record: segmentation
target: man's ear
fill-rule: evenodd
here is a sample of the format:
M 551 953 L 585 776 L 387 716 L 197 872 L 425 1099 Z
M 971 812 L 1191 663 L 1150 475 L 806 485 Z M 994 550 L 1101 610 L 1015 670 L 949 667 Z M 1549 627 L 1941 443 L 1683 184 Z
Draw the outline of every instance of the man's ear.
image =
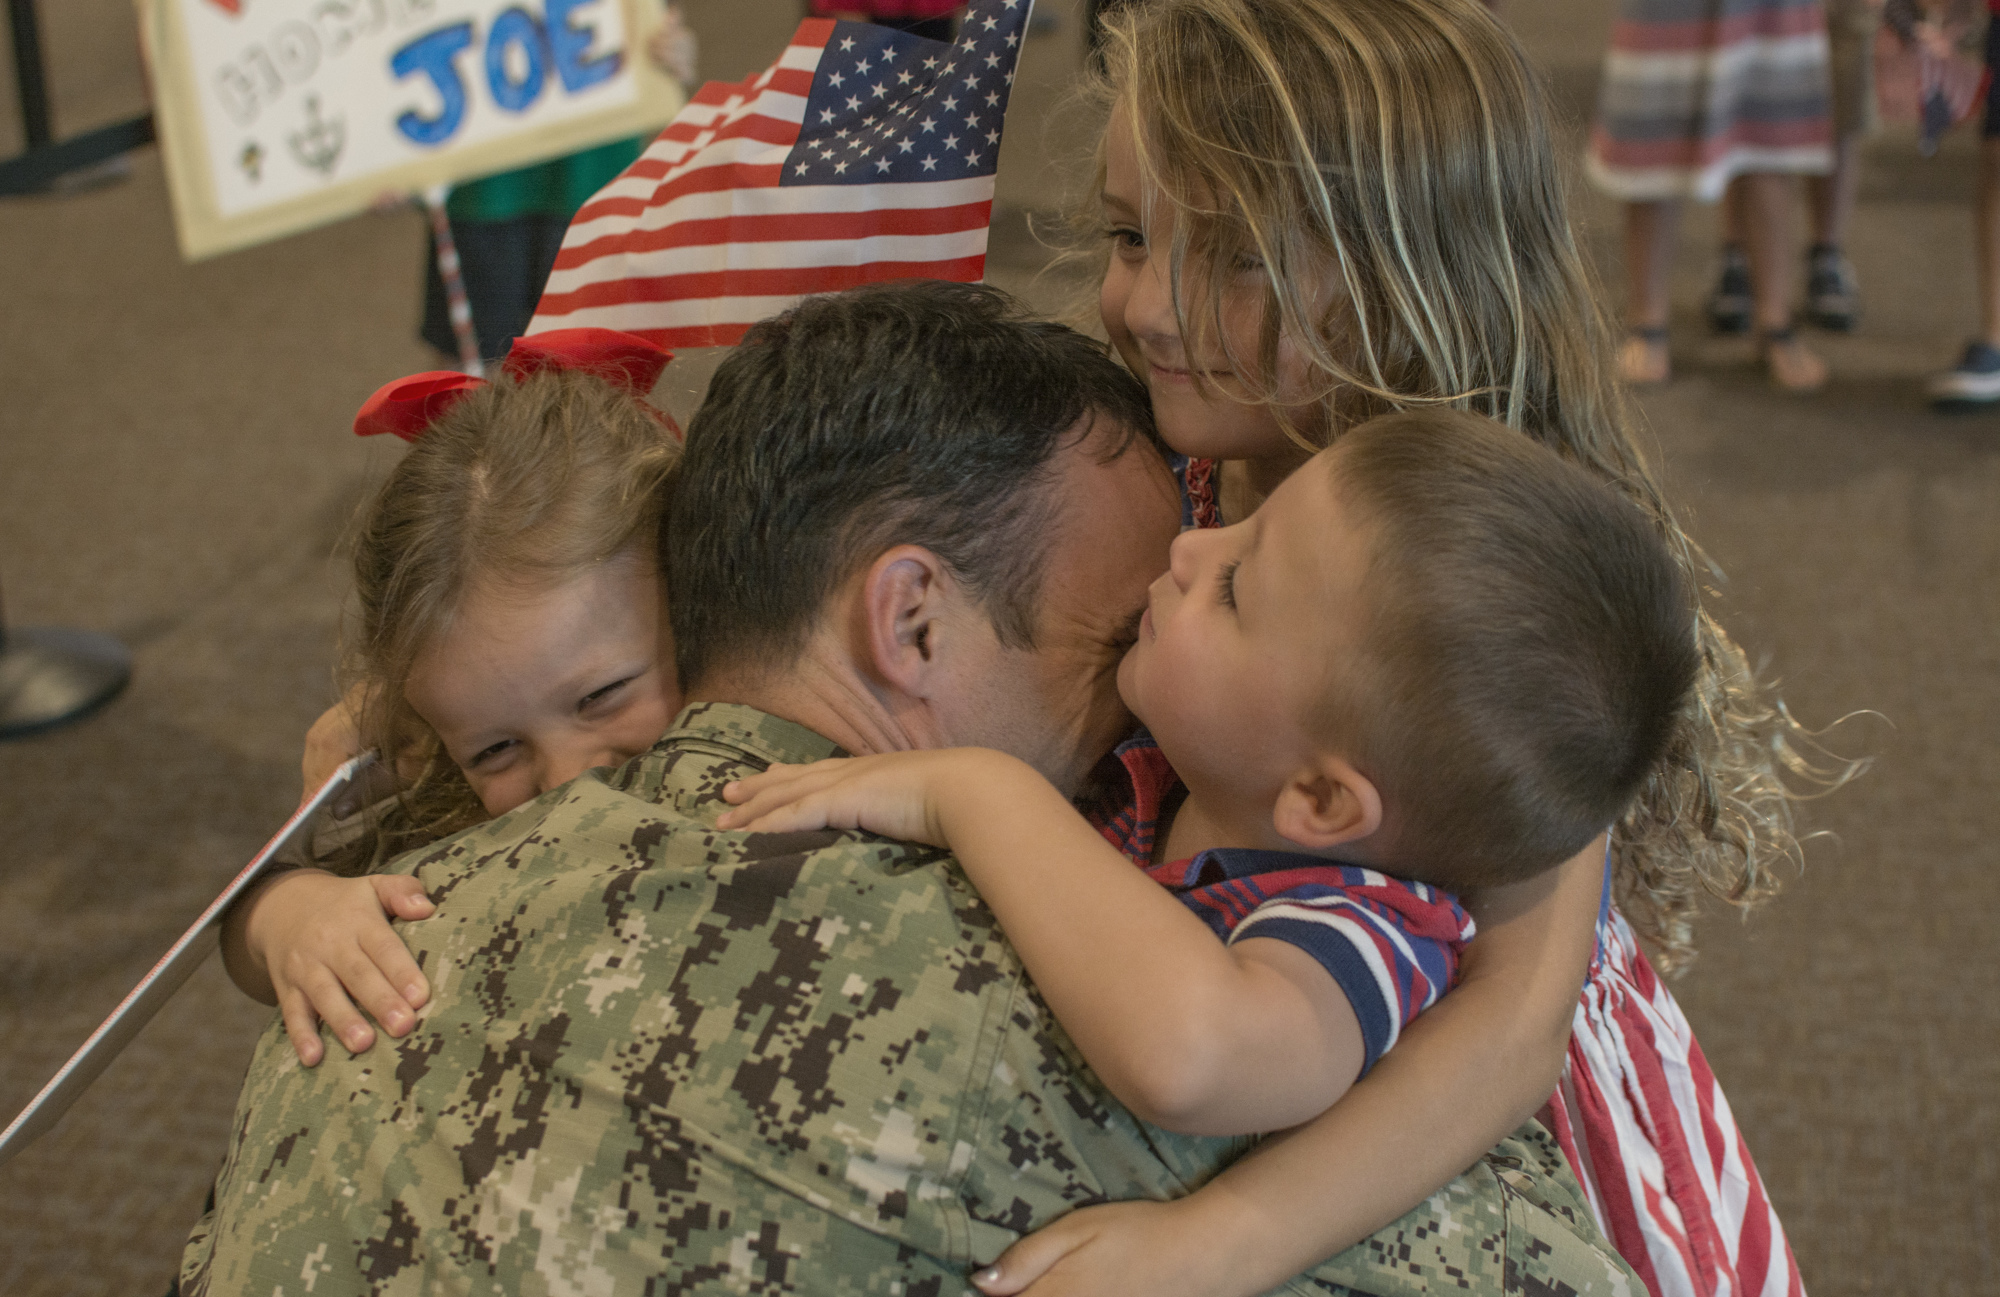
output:
M 936 656 L 934 643 L 950 577 L 935 554 L 917 545 L 900 545 L 884 552 L 862 574 L 858 606 L 869 664 L 884 682 L 917 699 L 928 696 Z
M 1383 815 L 1381 797 L 1373 782 L 1340 757 L 1321 753 L 1293 773 L 1281 790 L 1273 812 L 1274 827 L 1280 836 L 1310 851 L 1324 851 L 1341 844 L 1358 842 L 1375 834 L 1381 827 Z

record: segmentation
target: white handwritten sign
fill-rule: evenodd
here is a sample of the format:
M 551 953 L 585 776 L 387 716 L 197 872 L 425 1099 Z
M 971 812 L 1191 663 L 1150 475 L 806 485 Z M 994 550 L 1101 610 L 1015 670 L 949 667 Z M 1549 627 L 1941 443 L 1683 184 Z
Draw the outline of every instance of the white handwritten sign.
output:
M 518 166 L 663 125 L 681 105 L 681 91 L 644 57 L 643 39 L 661 16 L 658 0 L 139 0 L 184 255 L 194 259 L 308 228 L 363 210 L 382 190 L 408 191 Z

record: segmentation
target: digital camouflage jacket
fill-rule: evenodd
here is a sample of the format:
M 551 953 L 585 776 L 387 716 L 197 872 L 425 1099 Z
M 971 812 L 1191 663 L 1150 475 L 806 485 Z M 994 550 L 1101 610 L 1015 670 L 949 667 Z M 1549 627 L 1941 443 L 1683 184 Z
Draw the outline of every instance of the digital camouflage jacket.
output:
M 1245 1149 L 1248 1141 L 1181 1137 L 1139 1123 L 1105 1091 L 1040 1001 L 986 907 L 948 854 L 855 833 L 756 835 L 716 831 L 722 784 L 775 761 L 806 762 L 837 753 L 830 741 L 743 705 L 692 706 L 653 750 L 616 771 L 593 772 L 487 824 L 399 859 L 389 869 L 417 874 L 439 906 L 433 919 L 400 927 L 434 987 L 416 1030 L 351 1058 L 331 1040 L 318 1068 L 302 1069 L 275 1019 L 252 1058 L 213 1207 L 190 1236 L 180 1281 L 187 1297 L 445 1293 L 659 1297 L 685 1293 L 959 1295 L 969 1270 L 1080 1203 L 1185 1194 Z M 1290 1286 L 1295 1292 L 1637 1294 L 1640 1290 L 1597 1233 L 1573 1179 L 1540 1126 L 1530 1125 L 1407 1217 Z

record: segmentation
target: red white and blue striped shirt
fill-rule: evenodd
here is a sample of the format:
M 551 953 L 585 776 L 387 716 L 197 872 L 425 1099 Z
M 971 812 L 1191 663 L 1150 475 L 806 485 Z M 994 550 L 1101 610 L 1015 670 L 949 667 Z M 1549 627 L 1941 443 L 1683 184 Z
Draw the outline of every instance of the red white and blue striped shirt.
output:
M 1177 776 L 1151 737 L 1142 732 L 1113 753 L 1129 786 L 1106 789 L 1105 811 L 1092 818 L 1106 838 L 1185 904 L 1226 943 L 1257 936 L 1285 941 L 1312 956 L 1334 979 L 1353 1007 L 1366 1047 L 1362 1075 L 1394 1044 L 1403 1026 L 1439 998 L 1456 979 L 1460 952 L 1473 933 L 1473 921 L 1456 899 L 1442 890 L 1361 867 L 1299 853 L 1246 849 L 1210 849 L 1187 859 L 1153 865 L 1150 859 L 1162 813 L 1182 789 Z

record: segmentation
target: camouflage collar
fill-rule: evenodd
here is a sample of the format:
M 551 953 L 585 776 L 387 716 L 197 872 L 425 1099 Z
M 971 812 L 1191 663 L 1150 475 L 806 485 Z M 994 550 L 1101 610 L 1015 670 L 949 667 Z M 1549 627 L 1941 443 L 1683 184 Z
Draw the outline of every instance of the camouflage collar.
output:
M 704 702 L 686 706 L 655 748 L 719 748 L 731 756 L 746 755 L 765 763 L 804 764 L 832 757 L 852 755 L 833 742 L 803 726 L 743 704 Z

